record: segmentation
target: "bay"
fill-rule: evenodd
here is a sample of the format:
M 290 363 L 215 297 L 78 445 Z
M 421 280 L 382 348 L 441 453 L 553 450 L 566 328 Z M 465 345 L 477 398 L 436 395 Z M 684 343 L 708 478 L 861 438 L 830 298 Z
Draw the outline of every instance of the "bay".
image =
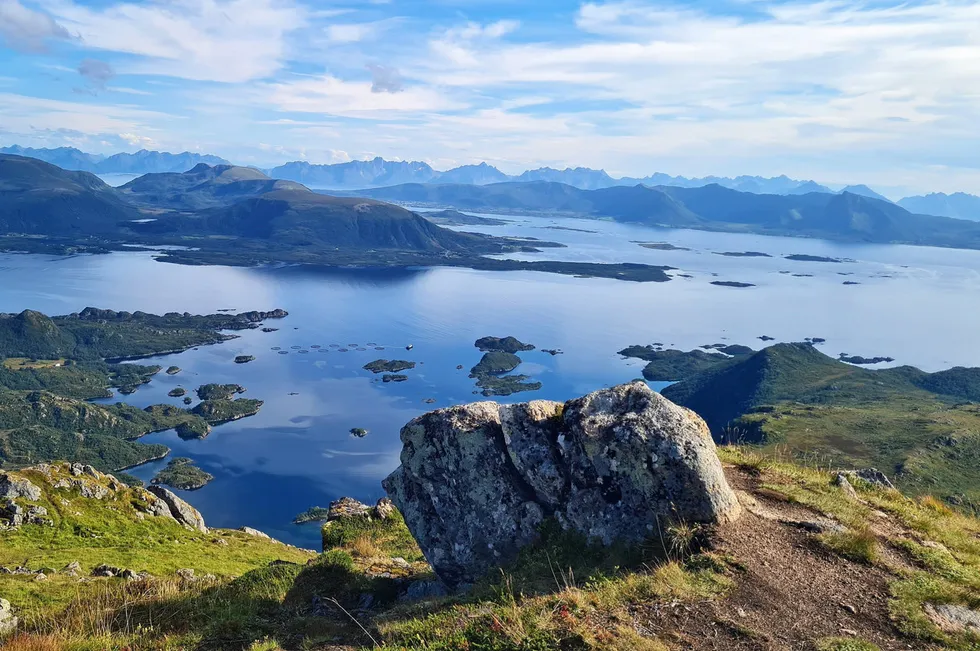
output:
M 258 416 L 217 427 L 204 441 L 181 441 L 172 431 L 148 436 L 143 441 L 164 443 L 217 478 L 204 489 L 180 494 L 201 510 L 211 527 L 255 527 L 287 542 L 319 549 L 318 526 L 290 524 L 296 513 L 346 495 L 370 502 L 383 494 L 379 481 L 398 464 L 400 426 L 427 410 L 478 399 L 468 371 L 482 355 L 472 344 L 478 337 L 512 335 L 539 348 L 524 354 L 519 371 L 542 383 L 542 390 L 500 399 L 510 402 L 536 398 L 562 400 L 640 376 L 641 362 L 621 359 L 615 352 L 626 346 L 658 342 L 683 349 L 720 342 L 761 346 L 760 334 L 788 342 L 822 336 L 824 352 L 896 357 L 896 362 L 936 370 L 956 365 L 980 365 L 980 347 L 974 345 L 980 283 L 980 252 L 903 246 L 849 245 L 814 240 L 660 229 L 584 220 L 494 216 L 514 220 L 501 226 L 458 229 L 559 241 L 568 247 L 520 257 L 597 262 L 641 262 L 676 267 L 668 283 L 636 283 L 528 272 L 501 273 L 445 268 L 415 270 L 193 267 L 159 263 L 143 252 L 61 258 L 12 254 L 0 255 L 0 311 L 17 312 L 26 308 L 62 315 L 90 306 L 132 311 L 212 313 L 220 309 L 287 309 L 289 318 L 265 323 L 278 332 L 247 331 L 234 341 L 155 359 L 154 363 L 183 368 L 175 377 L 162 374 L 124 400 L 134 405 L 182 402 L 166 394 L 177 385 L 190 391 L 206 382 L 234 382 L 247 386 L 246 396 L 266 401 Z M 416 361 L 407 382 L 386 384 L 361 366 L 378 358 Z M 851 260 L 839 263 L 787 261 L 793 253 Z M 166 462 L 160 461 L 129 471 L 147 482 Z M 690 250 L 650 250 L 635 242 L 667 242 Z M 772 257 L 726 257 L 716 252 L 765 252 Z M 748 288 L 718 287 L 713 281 L 737 281 L 756 285 Z M 235 355 L 255 355 L 254 363 L 233 364 Z M 354 426 L 370 430 L 364 439 L 349 435 Z M 565 351 L 556 357 L 540 351 L 544 348 Z

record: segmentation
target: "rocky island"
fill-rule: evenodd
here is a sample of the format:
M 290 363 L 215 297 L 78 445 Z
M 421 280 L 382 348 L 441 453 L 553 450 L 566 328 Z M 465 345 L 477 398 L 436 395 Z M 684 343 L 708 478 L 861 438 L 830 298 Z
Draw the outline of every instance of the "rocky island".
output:
M 395 360 L 379 359 L 364 365 L 364 369 L 376 374 L 381 373 L 397 373 L 404 370 L 414 369 L 417 363 L 404 360 Z
M 192 491 L 202 488 L 214 479 L 212 475 L 194 466 L 191 458 L 179 457 L 174 459 L 151 480 L 153 484 L 165 485 L 182 490 Z
M 524 343 L 512 336 L 507 336 L 502 338 L 487 336 L 476 340 L 475 345 L 481 352 L 500 352 L 512 354 L 517 352 L 530 351 L 535 349 L 534 345 Z

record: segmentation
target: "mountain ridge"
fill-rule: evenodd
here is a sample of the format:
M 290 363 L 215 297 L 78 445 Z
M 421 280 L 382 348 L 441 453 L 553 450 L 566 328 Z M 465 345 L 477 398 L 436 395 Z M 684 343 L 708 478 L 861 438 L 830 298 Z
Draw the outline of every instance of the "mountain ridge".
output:
M 184 152 L 176 154 L 143 149 L 133 153 L 122 152 L 108 156 L 87 153 L 71 147 L 47 148 L 28 148 L 15 145 L 0 148 L 0 154 L 6 154 L 30 157 L 50 163 L 67 170 L 88 172 L 96 174 L 137 174 L 186 171 L 200 163 L 206 163 L 212 165 L 231 164 L 227 160 L 213 155 Z

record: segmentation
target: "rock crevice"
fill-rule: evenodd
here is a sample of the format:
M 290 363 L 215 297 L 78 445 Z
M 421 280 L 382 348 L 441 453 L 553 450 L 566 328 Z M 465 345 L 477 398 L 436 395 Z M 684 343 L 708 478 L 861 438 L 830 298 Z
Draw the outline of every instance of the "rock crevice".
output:
M 672 521 L 722 523 L 737 518 L 741 509 L 723 474 L 708 428 L 697 415 L 668 401 L 639 381 L 594 393 L 566 403 L 539 401 L 503 406 L 493 402 L 482 402 L 430 412 L 403 427 L 401 465 L 383 483 L 437 574 L 449 585 L 471 582 L 493 568 L 514 558 L 520 549 L 536 540 L 542 523 L 552 516 L 561 526 L 607 545 L 616 541 L 641 542 Z

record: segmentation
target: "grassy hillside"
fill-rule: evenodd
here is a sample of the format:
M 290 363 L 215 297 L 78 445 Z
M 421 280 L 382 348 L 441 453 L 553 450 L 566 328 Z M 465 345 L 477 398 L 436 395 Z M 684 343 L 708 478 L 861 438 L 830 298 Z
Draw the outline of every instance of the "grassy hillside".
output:
M 194 570 L 197 576 L 216 575 L 201 585 L 211 585 L 279 560 L 301 563 L 311 558 L 309 553 L 266 539 L 226 530 L 211 530 L 208 534 L 188 530 L 171 518 L 151 516 L 147 512 L 150 499 L 144 489 L 123 487 L 109 477 L 74 476 L 65 465 L 54 465 L 46 474 L 34 469 L 14 474 L 27 479 L 42 490 L 41 500 L 17 501 L 45 508 L 51 525 L 24 525 L 16 530 L 0 531 L 0 566 L 11 570 L 23 566 L 32 571 L 45 570 L 46 579 L 40 582 L 33 574 L 7 574 L 0 571 L 0 595 L 14 603 L 23 621 L 43 626 L 46 618 L 67 608 L 70 620 L 72 602 L 85 601 L 93 606 L 91 624 L 109 612 L 95 612 L 102 607 L 110 608 L 109 592 L 127 585 L 125 579 L 88 579 L 97 566 L 106 565 L 149 573 L 165 584 L 173 581 L 175 571 L 186 568 Z M 76 482 L 94 494 L 105 494 L 101 499 L 81 496 L 80 487 L 54 488 L 60 481 Z M 76 577 L 63 570 L 74 561 L 80 564 Z M 90 640 L 91 648 L 102 648 L 96 640 Z
M 980 409 L 975 402 L 980 394 L 980 369 L 956 368 L 930 374 L 911 367 L 871 370 L 853 366 L 828 357 L 811 344 L 779 344 L 756 352 L 732 357 L 699 351 L 659 351 L 644 347 L 633 347 L 620 352 L 650 361 L 644 375 L 655 380 L 681 380 L 663 389 L 664 396 L 699 413 L 705 419 L 717 441 L 755 443 L 770 454 L 778 452 L 816 460 L 830 467 L 879 467 L 911 494 L 935 494 L 954 505 L 973 510 L 980 508 Z
M 431 574 L 399 516 L 383 521 L 356 519 L 331 523 L 324 528 L 324 552 L 306 565 L 303 553 L 234 532 L 193 533 L 154 518 L 137 519 L 124 498 L 100 502 L 47 493 L 42 501 L 58 511 L 56 528 L 26 526 L 15 534 L 0 532 L 0 564 L 21 562 L 28 550 L 43 550 L 30 564 L 58 567 L 79 559 L 85 574 L 99 562 L 152 571 L 156 577 L 134 580 L 96 578 L 85 581 L 58 573 L 41 582 L 30 576 L 0 575 L 0 588 L 25 622 L 21 634 L 5 641 L 10 651 L 113 649 L 361 649 L 543 651 L 551 649 L 645 651 L 676 649 L 800 648 L 827 651 L 870 651 L 906 648 L 971 650 L 980 644 L 979 634 L 950 627 L 940 613 L 980 608 L 980 521 L 953 512 L 933 498 L 914 499 L 855 480 L 852 493 L 837 485 L 832 474 L 790 463 L 765 460 L 742 448 L 721 449 L 725 470 L 747 512 L 737 522 L 718 529 L 694 529 L 675 523 L 639 547 L 598 548 L 547 525 L 538 544 L 464 593 L 440 596 L 431 590 Z M 181 566 L 215 576 L 202 580 L 183 580 L 172 575 Z M 108 531 L 103 537 L 87 537 L 77 532 Z M 416 599 L 404 599 L 407 586 L 415 586 Z M 297 563 L 266 565 L 275 558 Z

